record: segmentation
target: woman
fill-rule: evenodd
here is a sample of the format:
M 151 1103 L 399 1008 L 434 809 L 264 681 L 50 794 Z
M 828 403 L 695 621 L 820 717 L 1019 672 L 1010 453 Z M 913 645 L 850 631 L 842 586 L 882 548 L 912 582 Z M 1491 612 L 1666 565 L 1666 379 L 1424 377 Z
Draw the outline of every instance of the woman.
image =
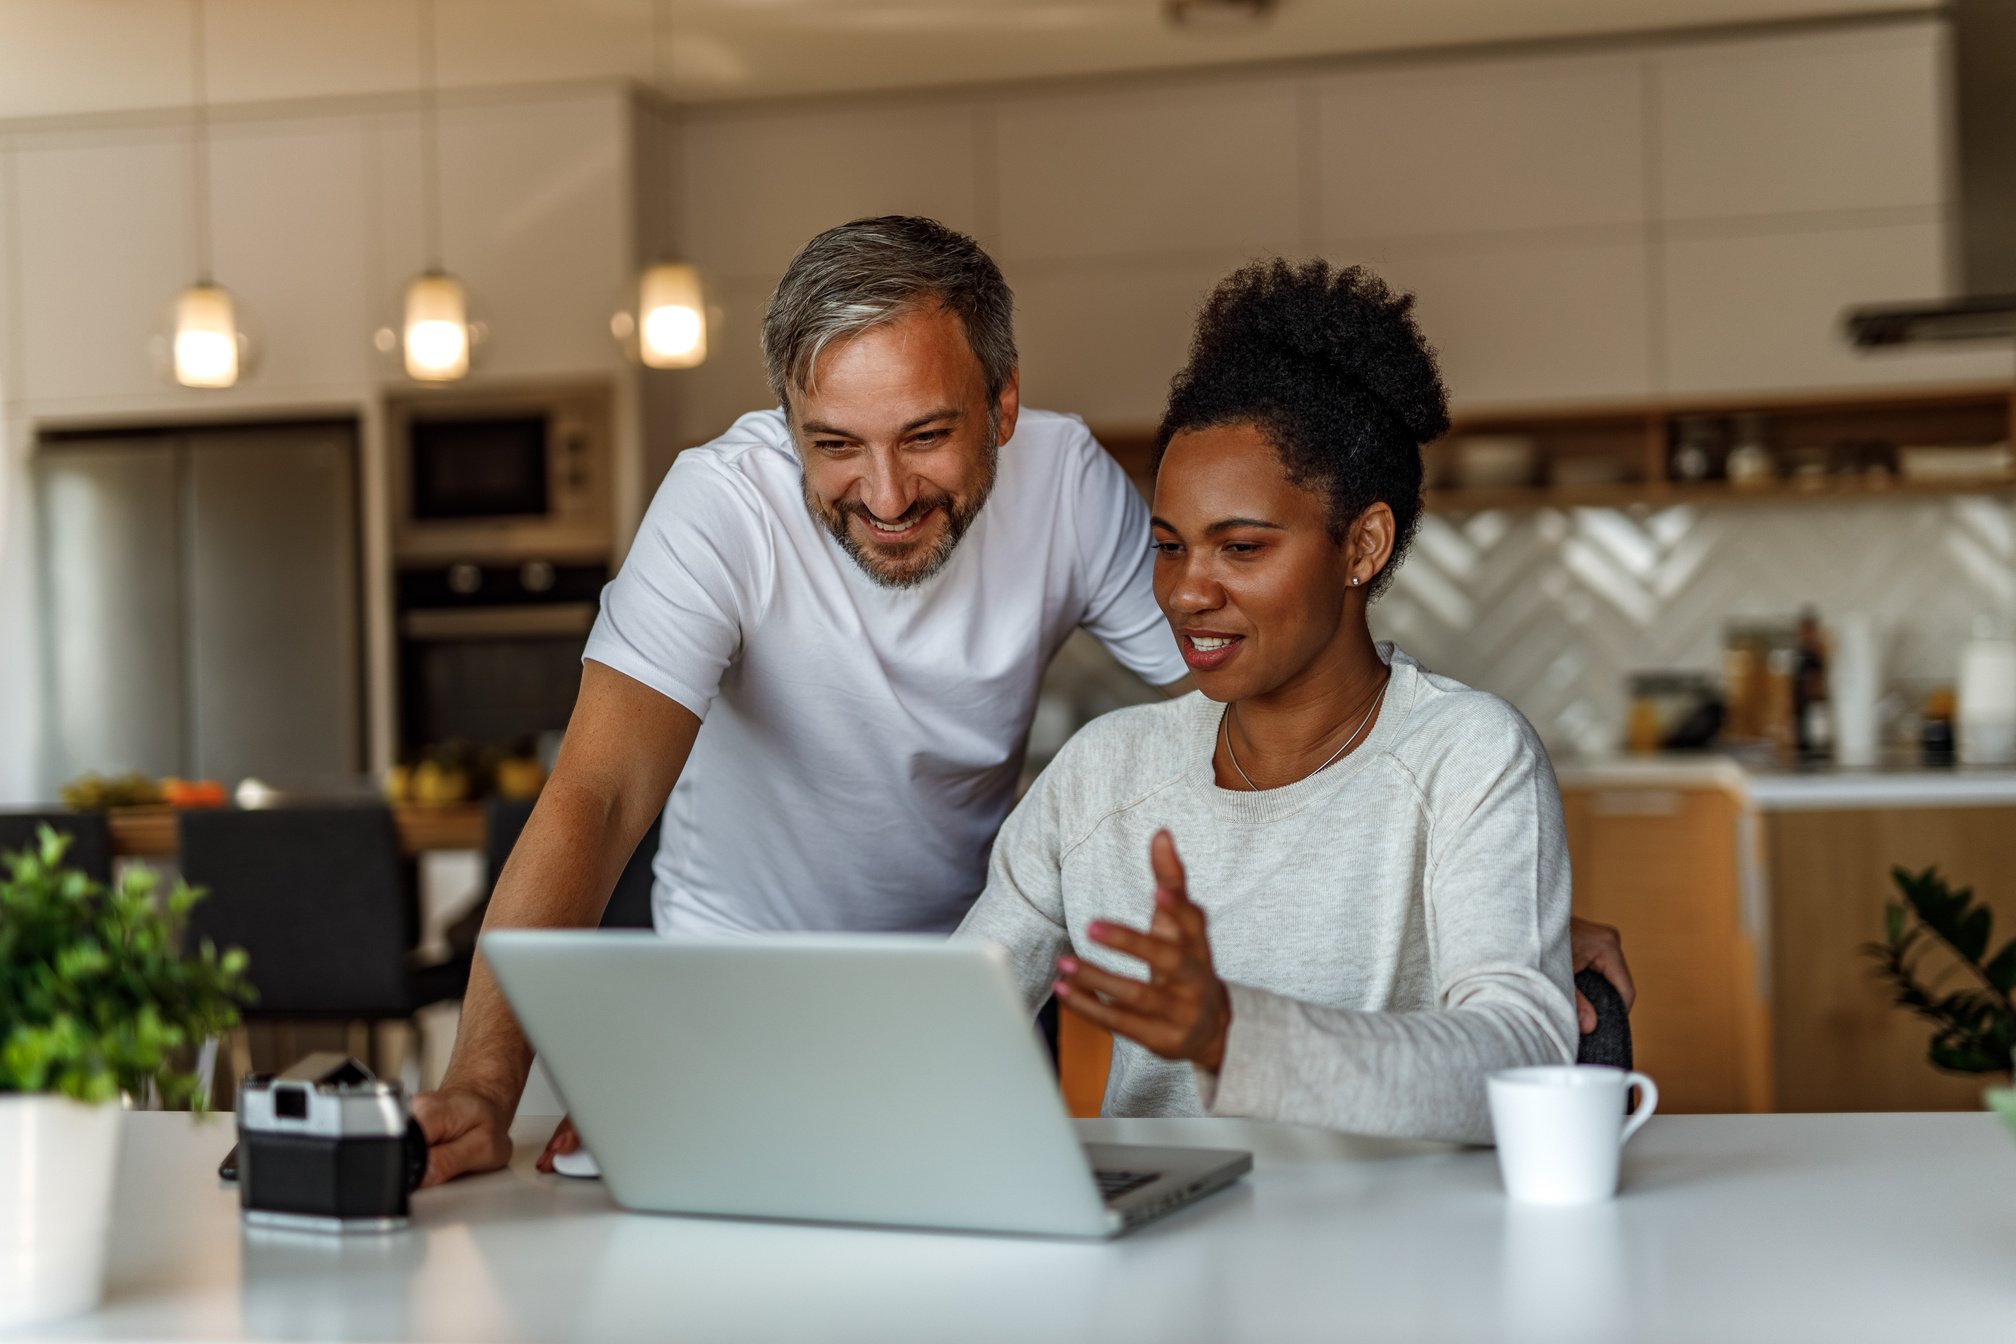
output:
M 1369 632 L 1366 612 L 1403 557 L 1421 513 L 1421 446 L 1447 429 L 1445 398 L 1432 356 L 1401 297 L 1363 269 L 1272 261 L 1235 272 L 1209 298 L 1158 434 L 1154 507 L 1155 591 L 1202 693 L 1104 716 L 1073 737 L 1001 829 L 987 887 L 959 931 L 1006 947 L 1032 1005 L 1049 996 L 1117 1036 L 1104 1110 L 1110 1115 L 1243 1115 L 1375 1134 L 1488 1142 L 1484 1076 L 1500 1067 L 1573 1062 L 1578 1028 L 1570 981 L 1569 875 L 1558 791 L 1545 753 L 1527 722 L 1506 702 L 1431 673 Z

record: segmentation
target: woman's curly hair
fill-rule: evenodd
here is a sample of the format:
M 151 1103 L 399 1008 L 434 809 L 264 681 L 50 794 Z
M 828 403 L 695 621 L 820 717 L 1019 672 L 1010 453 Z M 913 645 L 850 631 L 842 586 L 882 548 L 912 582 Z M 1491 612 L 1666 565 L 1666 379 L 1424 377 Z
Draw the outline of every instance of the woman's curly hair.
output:
M 1422 447 L 1448 429 L 1446 395 L 1432 352 L 1412 316 L 1413 296 L 1396 293 L 1365 267 L 1337 268 L 1320 259 L 1295 264 L 1277 259 L 1245 265 L 1216 286 L 1201 311 L 1186 367 L 1173 379 L 1167 408 L 1157 434 L 1153 461 L 1157 469 L 1171 440 L 1181 432 L 1237 424 L 1253 424 L 1272 441 L 1292 481 L 1327 496 L 1331 536 L 1342 543 L 1352 522 L 1370 505 L 1384 501 L 1393 511 L 1397 531 L 1392 556 L 1370 587 L 1371 596 L 1383 592 L 1413 539 L 1422 509 Z

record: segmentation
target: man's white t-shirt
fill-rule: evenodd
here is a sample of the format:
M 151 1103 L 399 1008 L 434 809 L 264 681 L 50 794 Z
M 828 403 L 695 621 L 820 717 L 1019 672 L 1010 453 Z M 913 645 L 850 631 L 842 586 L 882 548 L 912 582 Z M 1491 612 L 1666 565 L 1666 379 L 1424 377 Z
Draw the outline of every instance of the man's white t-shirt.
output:
M 1177 681 L 1187 671 L 1152 594 L 1147 508 L 1123 473 L 1076 417 L 1025 409 L 1001 453 L 994 491 L 942 570 L 912 589 L 883 588 L 866 575 L 804 504 L 800 462 L 781 410 L 747 414 L 716 441 L 681 452 L 659 488 L 621 571 L 607 587 L 584 655 L 665 694 L 704 720 L 692 752 L 667 805 L 655 868 L 654 919 L 659 931 L 834 930 L 951 931 L 984 886 L 990 844 L 1012 804 L 1042 674 L 1061 641 L 1082 625 L 1129 668 L 1156 685 Z

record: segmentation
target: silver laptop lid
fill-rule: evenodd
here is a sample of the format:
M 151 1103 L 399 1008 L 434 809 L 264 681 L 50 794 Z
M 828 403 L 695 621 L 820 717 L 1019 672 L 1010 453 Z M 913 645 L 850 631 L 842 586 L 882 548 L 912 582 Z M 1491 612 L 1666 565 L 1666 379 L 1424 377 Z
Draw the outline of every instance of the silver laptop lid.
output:
M 1002 954 L 986 944 L 892 935 L 782 934 L 730 939 L 579 931 L 501 931 L 483 936 L 483 948 L 514 1011 L 562 1093 L 616 1200 L 632 1209 L 1093 1236 L 1113 1230 Z

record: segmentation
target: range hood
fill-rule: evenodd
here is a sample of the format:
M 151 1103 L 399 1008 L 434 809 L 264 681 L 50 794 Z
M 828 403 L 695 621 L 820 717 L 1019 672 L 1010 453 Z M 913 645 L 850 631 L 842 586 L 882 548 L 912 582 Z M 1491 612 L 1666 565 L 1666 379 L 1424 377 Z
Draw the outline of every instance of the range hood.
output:
M 1850 310 L 1845 319 L 1846 334 L 1857 347 L 1877 347 L 1920 342 L 2016 337 L 2016 0 L 1951 0 L 1952 85 L 1956 91 L 1960 277 L 1966 298 L 1916 304 L 1874 305 Z

